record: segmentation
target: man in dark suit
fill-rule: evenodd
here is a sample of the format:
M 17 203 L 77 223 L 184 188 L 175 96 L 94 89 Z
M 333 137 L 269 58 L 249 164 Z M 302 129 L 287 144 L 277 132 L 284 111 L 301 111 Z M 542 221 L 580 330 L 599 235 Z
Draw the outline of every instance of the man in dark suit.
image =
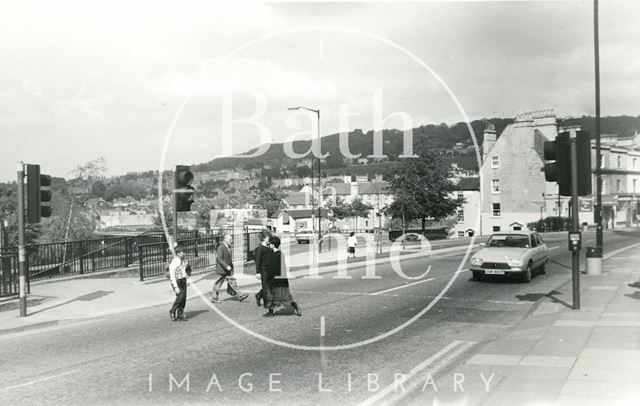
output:
M 223 236 L 223 241 L 219 246 L 217 250 L 217 264 L 215 272 L 218 276 L 217 280 L 214 283 L 212 291 L 212 302 L 216 303 L 220 303 L 219 296 L 219 291 L 226 279 L 228 286 L 227 291 L 230 295 L 235 296 L 242 302 L 246 299 L 248 295 L 239 292 L 233 270 L 234 270 L 231 249 L 233 242 L 233 237 L 227 234 Z
M 269 239 L 271 236 L 270 232 L 265 230 L 258 233 L 258 237 L 261 243 L 255 250 L 254 261 L 256 269 L 256 275 L 261 281 L 262 285 L 262 289 L 255 295 L 257 306 L 260 306 L 261 299 L 265 308 L 268 306 L 270 295 L 270 291 L 268 283 L 269 265 L 269 255 L 273 252 L 269 246 Z

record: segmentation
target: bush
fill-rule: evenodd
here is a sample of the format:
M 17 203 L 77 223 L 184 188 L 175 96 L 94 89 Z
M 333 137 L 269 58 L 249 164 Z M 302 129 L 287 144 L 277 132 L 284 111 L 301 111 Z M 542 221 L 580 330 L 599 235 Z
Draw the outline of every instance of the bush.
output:
M 541 219 L 535 222 L 527 223 L 527 228 L 540 232 L 568 231 L 571 226 L 571 222 L 569 218 L 565 217 L 552 216 Z

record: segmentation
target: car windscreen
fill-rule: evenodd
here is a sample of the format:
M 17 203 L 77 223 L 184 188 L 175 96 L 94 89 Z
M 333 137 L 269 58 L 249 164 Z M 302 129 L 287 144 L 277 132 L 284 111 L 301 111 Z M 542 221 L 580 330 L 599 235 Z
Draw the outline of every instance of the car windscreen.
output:
M 491 237 L 486 246 L 493 247 L 506 247 L 529 248 L 529 236 L 522 234 L 512 234 L 510 235 L 495 235 Z

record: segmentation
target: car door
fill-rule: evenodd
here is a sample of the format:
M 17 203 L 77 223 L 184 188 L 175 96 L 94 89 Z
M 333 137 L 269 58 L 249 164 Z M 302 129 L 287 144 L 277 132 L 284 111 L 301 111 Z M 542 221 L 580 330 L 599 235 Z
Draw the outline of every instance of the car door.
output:
M 548 259 L 548 248 L 546 244 L 540 235 L 536 233 L 536 237 L 537 237 L 539 241 L 539 245 L 541 261 L 546 262 Z

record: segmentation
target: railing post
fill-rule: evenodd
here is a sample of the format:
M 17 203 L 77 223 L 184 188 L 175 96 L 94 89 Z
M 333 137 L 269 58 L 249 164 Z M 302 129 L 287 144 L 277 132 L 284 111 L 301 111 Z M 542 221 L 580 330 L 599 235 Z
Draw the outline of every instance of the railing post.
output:
M 130 247 L 129 245 L 132 240 L 133 239 L 127 238 L 124 240 L 125 250 L 125 267 L 128 267 L 130 263 L 129 254 L 130 256 Z
M 138 252 L 139 272 L 139 277 L 140 281 L 144 281 L 143 268 L 143 258 L 142 251 L 143 247 L 140 245 L 138 245 Z
M 79 260 L 80 264 L 80 269 L 79 273 L 82 274 L 84 273 L 84 243 L 82 242 L 81 241 L 79 245 L 80 247 L 80 256 Z M 60 267 L 64 265 L 65 264 L 61 264 Z M 59 270 L 62 271 L 62 269 Z

